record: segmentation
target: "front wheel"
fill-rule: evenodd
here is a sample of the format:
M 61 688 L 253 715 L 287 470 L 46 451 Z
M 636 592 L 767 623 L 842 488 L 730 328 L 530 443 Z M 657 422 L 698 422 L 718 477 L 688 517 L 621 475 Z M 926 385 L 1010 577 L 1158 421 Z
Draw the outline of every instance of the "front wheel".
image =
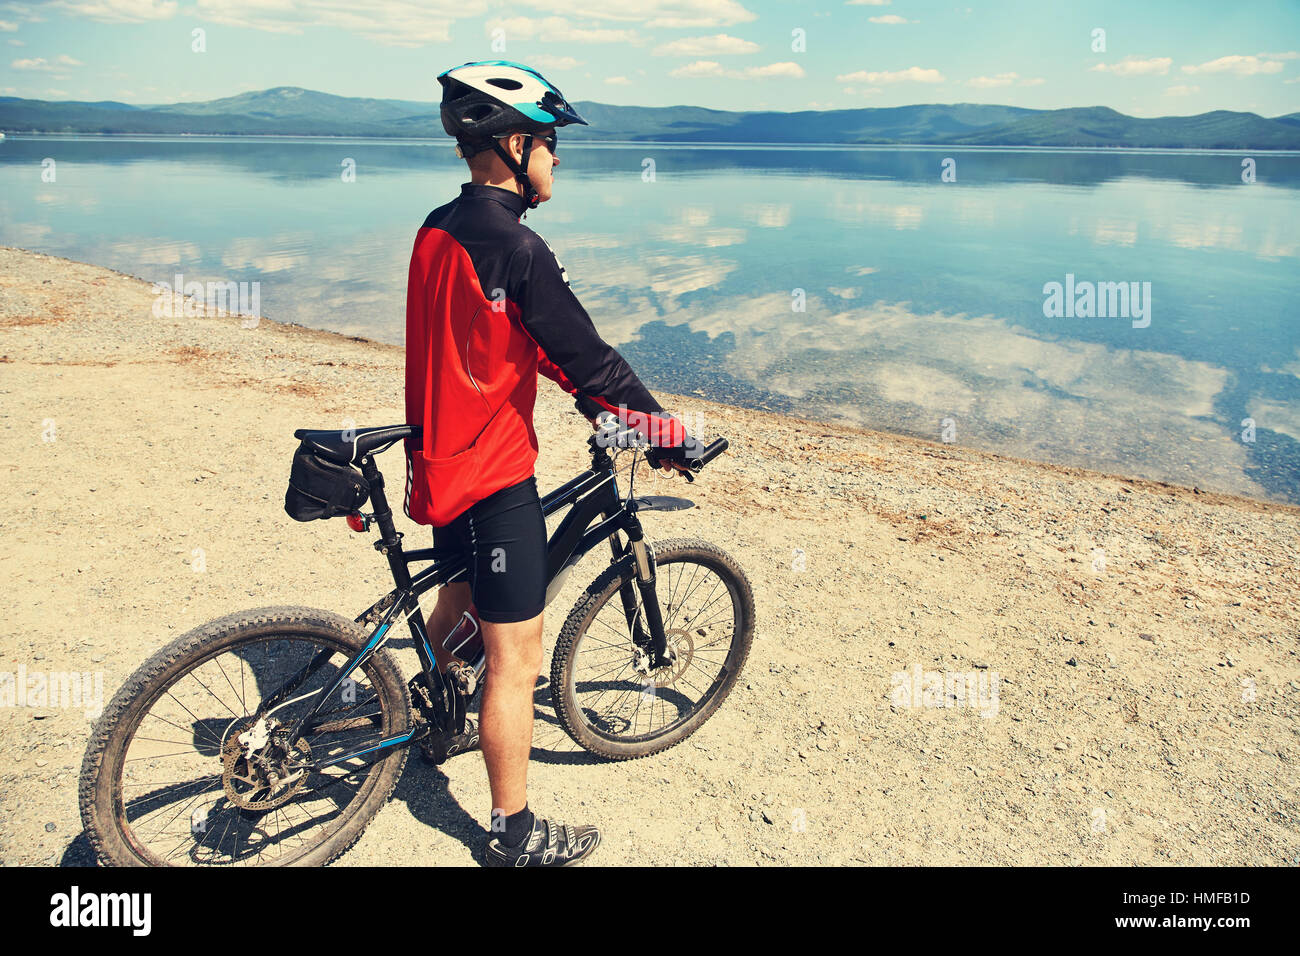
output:
M 345 679 L 295 741 L 288 731 L 368 640 L 357 624 L 330 612 L 299 608 L 270 608 L 227 616 L 189 632 L 156 653 L 121 688 L 95 726 L 83 764 L 79 792 L 82 820 L 101 862 L 121 866 L 326 864 L 352 845 L 394 789 L 408 752 L 402 747 L 381 748 L 380 743 L 404 734 L 411 723 L 408 691 L 392 658 L 381 649 Z
M 651 670 L 647 651 L 641 646 L 648 637 L 632 562 L 623 560 L 607 569 L 587 590 L 568 617 L 556 645 L 551 668 L 552 695 L 557 717 L 568 734 L 587 751 L 614 761 L 642 757 L 668 749 L 690 736 L 717 710 L 734 685 L 751 647 L 754 618 L 753 592 L 743 570 L 728 553 L 704 540 L 674 539 L 652 545 L 657 570 L 655 584 L 673 665 Z M 630 626 L 625 601 L 634 608 Z

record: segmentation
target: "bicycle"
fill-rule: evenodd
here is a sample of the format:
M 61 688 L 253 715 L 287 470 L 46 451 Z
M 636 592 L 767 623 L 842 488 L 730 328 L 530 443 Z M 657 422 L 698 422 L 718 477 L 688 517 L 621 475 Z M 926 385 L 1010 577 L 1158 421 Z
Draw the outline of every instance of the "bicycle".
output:
M 347 521 L 355 531 L 380 530 L 374 548 L 386 556 L 396 587 L 352 620 L 326 610 L 275 606 L 228 615 L 191 630 L 154 654 L 120 688 L 92 730 L 79 784 L 79 803 L 87 835 L 101 861 L 116 865 L 324 865 L 353 846 L 396 787 L 412 743 L 436 760 L 445 758 L 485 680 L 482 657 L 438 671 L 421 609 L 419 595 L 468 573 L 464 557 L 434 548 L 403 550 L 374 457 L 401 440 L 419 441 L 419 427 L 402 425 L 341 431 L 297 430 L 301 448 L 332 469 L 361 468 L 356 498 L 375 510 L 345 505 Z M 723 550 L 699 538 L 646 543 L 638 512 L 692 507 L 688 499 L 633 495 L 637 455 L 656 456 L 635 431 L 606 419 L 589 439 L 592 466 L 541 499 L 545 516 L 569 509 L 547 543 L 548 605 L 581 557 L 607 539 L 611 563 L 588 587 L 566 618 L 555 647 L 550 674 L 554 710 L 562 727 L 582 748 L 605 760 L 623 760 L 656 754 L 688 738 L 718 709 L 736 682 L 751 646 L 754 617 L 752 589 L 741 567 Z M 384 645 L 403 622 L 408 625 L 421 670 L 408 681 Z M 721 438 L 688 459 L 690 477 L 728 447 Z M 632 451 L 627 497 L 617 491 L 615 458 Z M 409 565 L 429 561 L 431 565 L 412 577 Z

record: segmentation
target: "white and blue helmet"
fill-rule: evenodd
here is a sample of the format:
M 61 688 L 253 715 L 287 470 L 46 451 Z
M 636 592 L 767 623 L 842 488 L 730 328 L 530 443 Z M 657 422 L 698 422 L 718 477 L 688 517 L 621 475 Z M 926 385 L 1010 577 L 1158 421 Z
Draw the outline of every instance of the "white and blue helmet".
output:
M 511 61 L 498 60 L 471 62 L 448 70 L 437 77 L 443 88 L 441 119 L 445 131 L 456 138 L 466 156 L 488 147 L 492 137 L 504 132 L 517 130 L 530 133 L 574 123 L 587 125 L 558 89 L 532 68 Z

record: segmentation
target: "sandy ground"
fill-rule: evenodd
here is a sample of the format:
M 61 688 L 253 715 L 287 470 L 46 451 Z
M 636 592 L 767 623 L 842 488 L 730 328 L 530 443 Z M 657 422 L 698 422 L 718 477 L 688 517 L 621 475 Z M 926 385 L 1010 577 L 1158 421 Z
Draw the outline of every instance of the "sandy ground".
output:
M 670 410 L 704 415 L 704 437 L 728 436 L 732 448 L 690 487 L 679 479 L 656 490 L 693 497 L 698 509 L 645 516 L 649 537 L 704 536 L 732 552 L 751 576 L 759 615 L 752 654 L 736 691 L 706 727 L 681 746 L 645 761 L 595 763 L 557 728 L 549 705 L 539 705 L 529 798 L 534 809 L 605 829 L 595 863 L 1064 864 L 1290 864 L 1300 862 L 1298 508 L 988 455 L 977 451 L 662 395 Z M 402 352 L 397 348 L 263 321 L 247 329 L 238 317 L 154 318 L 149 285 L 106 269 L 0 248 L 0 431 L 4 471 L 0 671 L 102 671 L 106 699 L 154 649 L 197 624 L 238 609 L 280 604 L 320 606 L 352 617 L 392 585 L 385 564 L 340 521 L 294 524 L 281 510 L 295 427 L 394 424 L 402 419 Z M 0 864 L 86 864 L 90 858 L 76 807 L 76 781 L 90 723 L 80 709 L 0 706 Z M 413 757 L 393 798 L 339 864 L 472 864 L 490 805 L 482 759 L 466 754 L 434 770 Z M 588 426 L 545 380 L 538 400 L 539 482 L 546 490 L 581 470 Z M 939 694 L 926 706 L 907 706 L 895 674 L 976 674 L 989 694 L 970 707 Z M 581 588 L 600 571 L 601 554 L 591 554 L 547 613 L 547 651 Z M 400 452 L 380 459 L 392 486 L 403 480 Z M 400 517 L 409 543 L 428 534 Z

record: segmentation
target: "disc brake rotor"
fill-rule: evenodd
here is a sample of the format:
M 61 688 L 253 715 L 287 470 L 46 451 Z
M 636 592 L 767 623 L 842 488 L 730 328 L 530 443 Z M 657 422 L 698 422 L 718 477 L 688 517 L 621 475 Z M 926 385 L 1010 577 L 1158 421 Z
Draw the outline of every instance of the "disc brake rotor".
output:
M 307 768 L 292 766 L 310 761 L 311 749 L 306 740 L 301 738 L 292 746 L 288 745 L 277 721 L 250 718 L 236 723 L 229 732 L 222 749 L 223 787 L 227 798 L 239 808 L 255 811 L 269 811 L 287 803 L 301 787 L 310 772 Z
M 640 648 L 636 649 L 632 667 L 642 679 L 643 686 L 660 688 L 674 684 L 690 665 L 693 659 L 694 645 L 693 638 L 687 630 L 678 628 L 666 631 L 667 646 L 673 661 L 671 665 L 650 671 L 649 662 L 650 658 L 648 652 Z

